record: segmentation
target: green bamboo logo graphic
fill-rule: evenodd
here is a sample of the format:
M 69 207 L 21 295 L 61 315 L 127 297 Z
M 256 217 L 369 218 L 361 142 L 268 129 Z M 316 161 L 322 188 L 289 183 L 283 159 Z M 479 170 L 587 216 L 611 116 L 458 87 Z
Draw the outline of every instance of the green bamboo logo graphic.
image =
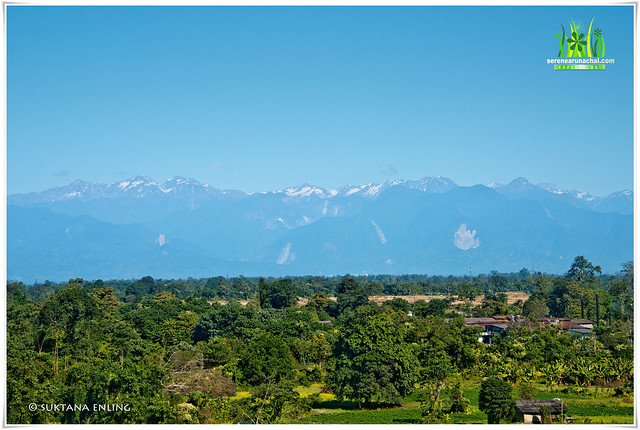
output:
M 604 41 L 602 37 L 602 32 L 599 28 L 595 30 L 594 29 L 593 35 L 594 35 L 596 39 L 594 42 L 594 46 L 592 50 L 592 54 L 593 52 L 595 57 L 602 57 L 604 54 L 605 50 Z
M 560 37 L 560 49 L 558 53 L 558 57 L 603 57 L 605 53 L 605 46 L 602 29 L 597 28 L 592 31 L 594 17 L 591 21 L 585 36 L 584 29 L 584 23 L 570 19 L 569 27 L 570 31 L 568 36 L 564 27 L 561 23 L 562 33 L 556 33 L 556 37 Z M 565 51 L 565 41 L 567 45 L 567 49 Z
M 560 37 L 560 50 L 558 54 L 558 57 L 565 57 L 564 49 L 565 31 L 564 26 L 561 25 L 563 30 L 561 36 L 560 33 L 556 33 L 556 37 Z

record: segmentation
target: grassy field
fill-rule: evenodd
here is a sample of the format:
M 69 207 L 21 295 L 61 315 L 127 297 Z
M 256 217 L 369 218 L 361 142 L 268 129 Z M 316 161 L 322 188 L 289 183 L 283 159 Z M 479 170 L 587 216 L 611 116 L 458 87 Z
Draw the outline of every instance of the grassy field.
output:
M 348 401 L 342 402 L 335 401 L 334 395 L 323 393 L 319 395 L 321 400 L 307 416 L 300 418 L 293 423 L 300 424 L 404 424 L 421 423 L 421 411 L 417 392 L 404 399 L 400 406 L 388 408 L 358 409 L 357 404 Z M 558 391 L 546 391 L 546 388 L 540 385 L 535 396 L 536 399 L 545 399 L 562 398 L 569 409 L 568 415 L 573 418 L 573 422 L 577 424 L 634 424 L 634 408 L 632 399 L 613 397 L 611 392 L 593 389 L 581 394 Z M 487 415 L 478 409 L 479 381 L 466 381 L 463 388 L 464 396 L 470 400 L 470 411 L 466 414 L 450 414 L 447 424 L 487 424 Z M 301 387 L 297 389 L 303 398 L 323 390 L 319 384 L 309 387 Z
M 411 303 L 422 300 L 428 302 L 434 299 L 447 299 L 449 295 L 381 295 L 379 296 L 370 296 L 369 300 L 379 304 L 389 301 L 395 298 L 401 298 Z M 507 303 L 510 305 L 519 300 L 526 301 L 529 297 L 531 295 L 523 292 L 506 292 L 507 298 Z M 478 295 L 471 304 L 476 305 L 480 305 L 484 296 L 482 295 Z M 298 306 L 305 306 L 308 302 L 309 298 L 298 298 Z M 208 303 L 218 303 L 223 305 L 229 302 L 225 300 L 213 300 Z M 250 300 L 239 300 L 239 302 L 242 306 L 246 306 Z M 459 304 L 464 303 L 463 301 L 455 300 L 453 304 Z M 330 300 L 336 301 L 336 297 L 329 297 Z

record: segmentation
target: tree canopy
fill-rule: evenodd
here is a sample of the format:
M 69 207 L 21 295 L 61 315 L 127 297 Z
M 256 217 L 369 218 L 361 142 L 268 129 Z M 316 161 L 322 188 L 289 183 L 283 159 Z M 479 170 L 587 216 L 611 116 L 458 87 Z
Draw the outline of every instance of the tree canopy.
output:
M 482 382 L 479 395 L 479 409 L 487 414 L 489 424 L 499 424 L 502 422 L 510 422 L 515 413 L 515 401 L 512 395 L 512 389 L 510 384 L 504 381 L 494 378 L 488 378 Z
M 333 358 L 329 363 L 327 383 L 339 399 L 347 398 L 355 400 L 360 404 L 369 404 L 373 402 L 388 403 L 396 403 L 413 390 L 418 378 L 418 362 L 412 347 L 405 341 L 407 333 L 403 325 L 397 323 L 395 313 L 389 309 L 370 306 L 361 306 L 351 313 L 344 322 L 338 339 L 334 347 Z

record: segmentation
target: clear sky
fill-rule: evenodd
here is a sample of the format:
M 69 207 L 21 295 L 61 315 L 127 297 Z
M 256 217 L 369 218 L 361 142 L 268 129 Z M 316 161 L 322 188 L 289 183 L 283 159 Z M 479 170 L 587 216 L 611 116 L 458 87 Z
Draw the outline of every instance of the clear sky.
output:
M 69 7 L 7 6 L 7 193 L 38 191 L 79 179 L 105 184 L 141 174 L 160 182 L 174 176 L 191 177 L 220 189 L 263 191 L 307 183 L 325 187 L 442 175 L 462 185 L 510 181 L 518 176 L 601 195 L 633 187 L 633 6 L 571 7 Z M 592 17 L 605 38 L 606 57 L 616 59 L 605 71 L 555 71 L 545 60 L 558 54 L 561 23 L 568 29 L 570 17 L 588 25 Z

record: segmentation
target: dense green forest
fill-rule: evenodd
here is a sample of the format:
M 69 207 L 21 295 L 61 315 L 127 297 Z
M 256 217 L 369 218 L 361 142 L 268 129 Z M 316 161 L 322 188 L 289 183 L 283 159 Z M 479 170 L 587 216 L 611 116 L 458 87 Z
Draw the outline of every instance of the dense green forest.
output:
M 353 276 L 369 295 L 406 295 L 451 294 L 456 295 L 461 287 L 468 288 L 470 285 L 475 293 L 518 291 L 532 292 L 536 287 L 530 280 L 541 273 L 531 273 L 524 267 L 519 273 L 501 273 L 493 272 L 476 276 L 457 277 L 453 276 L 403 275 L 371 275 Z M 83 286 L 89 291 L 97 288 L 112 287 L 115 295 L 119 300 L 126 302 L 135 301 L 143 297 L 165 291 L 171 292 L 180 298 L 193 297 L 203 297 L 214 300 L 244 300 L 255 299 L 258 293 L 260 278 L 246 277 L 242 276 L 227 278 L 221 276 L 201 279 L 171 280 L 154 279 L 148 276 L 138 280 L 119 280 L 87 282 Z M 330 277 L 306 276 L 304 277 L 287 277 L 300 297 L 310 297 L 320 291 L 334 296 L 343 277 Z M 27 293 L 32 300 L 38 301 L 44 299 L 68 284 L 45 281 L 31 286 Z M 617 278 L 614 276 L 601 276 L 601 281 L 608 281 Z M 272 283 L 276 278 L 265 278 Z
M 600 394 L 627 400 L 633 397 L 633 263 L 624 264 L 619 274 L 606 275 L 583 257 L 577 257 L 563 277 L 523 271 L 517 273 L 454 277 L 414 275 L 266 278 L 224 277 L 178 280 L 141 279 L 86 282 L 77 278 L 61 284 L 46 282 L 27 286 L 18 282 L 7 283 L 7 423 L 293 423 L 311 419 L 318 410 L 334 405 L 362 410 L 392 410 L 413 401 L 420 415 L 412 422 L 441 423 L 466 414 L 472 422 L 507 422 L 513 417 L 513 398 L 536 398 L 536 393 L 561 390 L 569 396 Z M 523 320 L 534 321 L 546 317 L 585 318 L 599 322 L 589 336 L 576 336 L 555 325 L 507 327 L 490 345 L 477 341 L 483 328 L 466 325 L 464 317 L 485 317 L 493 315 L 520 315 Z M 411 296 L 438 295 L 436 299 L 411 302 L 398 297 L 378 305 L 370 300 L 375 295 Z M 528 292 L 528 299 L 509 303 L 506 292 Z

